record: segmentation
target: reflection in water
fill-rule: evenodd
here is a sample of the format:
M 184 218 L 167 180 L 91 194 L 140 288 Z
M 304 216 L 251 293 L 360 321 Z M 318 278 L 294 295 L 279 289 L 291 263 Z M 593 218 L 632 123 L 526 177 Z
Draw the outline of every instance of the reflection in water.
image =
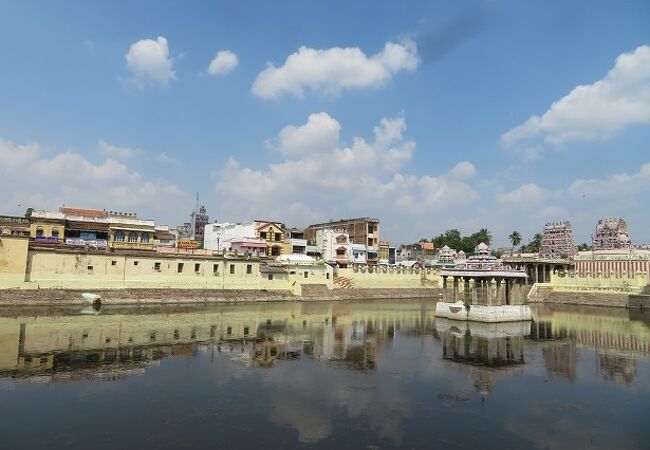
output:
M 492 447 L 497 448 L 613 446 L 642 447 L 643 413 L 649 394 L 650 321 L 647 315 L 618 310 L 540 306 L 533 309 L 535 322 L 496 324 L 466 323 L 434 318 L 435 305 L 427 301 L 326 303 L 286 303 L 165 308 L 135 308 L 103 307 L 98 315 L 80 315 L 78 310 L 0 310 L 0 402 L 17 405 L 9 416 L 0 409 L 0 423 L 24 424 L 23 429 L 0 429 L 12 449 L 22 444 L 32 422 L 41 424 L 44 443 L 55 444 L 59 431 L 84 420 L 84 411 L 110 411 L 124 403 L 124 414 L 101 415 L 101 428 L 124 430 L 130 422 L 148 416 L 147 432 L 96 440 L 96 423 L 87 423 L 66 435 L 66 446 L 108 448 L 167 446 L 173 448 L 212 445 L 215 433 L 229 433 L 223 448 L 323 446 L 337 449 L 343 441 L 353 448 L 429 448 L 439 446 Z M 56 408 L 63 397 L 70 406 L 54 416 L 41 414 Z M 47 382 L 47 391 L 29 396 L 30 391 Z

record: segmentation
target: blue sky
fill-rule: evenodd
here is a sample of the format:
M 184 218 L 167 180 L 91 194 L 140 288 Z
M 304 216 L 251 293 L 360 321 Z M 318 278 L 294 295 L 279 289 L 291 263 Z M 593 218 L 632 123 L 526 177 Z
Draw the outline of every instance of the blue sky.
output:
M 66 205 L 135 211 L 170 226 L 186 221 L 198 190 L 213 219 L 235 221 L 264 217 L 295 225 L 355 215 L 373 215 L 382 219 L 383 236 L 399 243 L 432 236 L 454 226 L 468 233 L 485 226 L 493 231 L 497 245 L 506 245 L 507 235 L 516 228 L 528 238 L 548 221 L 571 219 L 578 242 L 587 241 L 599 216 L 624 216 L 634 242 L 650 242 L 648 225 L 650 186 L 650 3 L 643 1 L 494 1 L 468 2 L 301 2 L 2 2 L 0 18 L 0 156 L 3 161 L 0 206 L 2 213 L 23 213 L 26 206 L 51 209 Z

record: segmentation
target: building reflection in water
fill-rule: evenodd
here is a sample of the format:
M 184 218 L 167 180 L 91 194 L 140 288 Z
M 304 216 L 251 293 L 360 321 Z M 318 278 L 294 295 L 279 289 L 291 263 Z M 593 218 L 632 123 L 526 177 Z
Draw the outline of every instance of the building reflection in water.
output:
M 517 322 L 493 324 L 469 322 L 461 322 L 438 318 L 436 324 L 442 343 L 443 359 L 457 363 L 467 367 L 468 374 L 478 392 L 483 396 L 488 395 L 494 382 L 498 379 L 518 369 L 525 363 L 524 356 L 524 337 L 530 334 L 531 322 Z
M 352 370 L 374 370 L 377 365 L 378 347 L 390 344 L 396 332 L 402 330 L 407 334 L 434 334 L 434 305 L 417 302 L 365 302 L 357 304 L 299 303 L 240 305 L 229 305 L 178 312 L 169 309 L 137 310 L 126 308 L 107 308 L 99 315 L 22 315 L 17 309 L 12 317 L 0 317 L 0 376 L 10 376 L 33 381 L 54 381 L 82 378 L 114 379 L 119 377 L 144 373 L 145 368 L 167 357 L 194 355 L 199 349 L 222 355 L 253 368 L 273 367 L 277 360 L 291 360 L 307 356 Z
M 634 380 L 637 371 L 636 367 L 638 358 L 647 358 L 650 354 L 650 327 L 648 316 L 624 309 L 588 307 L 570 307 L 559 305 L 534 305 L 533 310 L 534 321 L 531 338 L 540 343 L 547 369 L 550 374 L 564 378 L 570 381 L 575 380 L 581 348 L 592 349 L 596 355 L 596 371 L 604 380 L 628 384 Z

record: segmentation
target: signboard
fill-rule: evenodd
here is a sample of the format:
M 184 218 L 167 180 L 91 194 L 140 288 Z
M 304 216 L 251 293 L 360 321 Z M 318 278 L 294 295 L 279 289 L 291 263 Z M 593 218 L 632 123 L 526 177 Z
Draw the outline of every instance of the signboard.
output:
M 71 246 L 79 246 L 84 247 L 86 246 L 100 248 L 106 248 L 108 244 L 107 240 L 99 239 L 91 239 L 87 240 L 79 238 L 66 238 L 65 244 Z
M 192 241 L 188 240 L 186 241 L 180 241 L 176 244 L 178 248 L 191 249 L 198 249 L 200 244 L 196 241 Z
M 35 237 L 35 242 L 42 244 L 58 244 L 59 241 L 57 237 Z

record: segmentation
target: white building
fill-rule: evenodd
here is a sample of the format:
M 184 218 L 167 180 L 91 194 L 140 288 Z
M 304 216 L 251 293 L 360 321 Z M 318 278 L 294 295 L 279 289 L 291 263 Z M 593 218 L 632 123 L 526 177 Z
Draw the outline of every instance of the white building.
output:
M 331 264 L 336 264 L 341 267 L 346 267 L 353 263 L 352 250 L 352 246 L 348 233 L 339 229 L 320 229 L 315 231 L 315 243 L 324 261 Z
M 354 264 L 360 264 L 364 265 L 367 264 L 367 248 L 365 244 L 354 244 L 354 242 L 351 246 L 353 261 Z
M 204 231 L 204 248 L 217 251 L 237 251 L 254 254 L 261 256 L 266 256 L 267 243 L 256 236 L 256 223 L 252 221 L 241 223 L 214 223 L 206 225 Z

